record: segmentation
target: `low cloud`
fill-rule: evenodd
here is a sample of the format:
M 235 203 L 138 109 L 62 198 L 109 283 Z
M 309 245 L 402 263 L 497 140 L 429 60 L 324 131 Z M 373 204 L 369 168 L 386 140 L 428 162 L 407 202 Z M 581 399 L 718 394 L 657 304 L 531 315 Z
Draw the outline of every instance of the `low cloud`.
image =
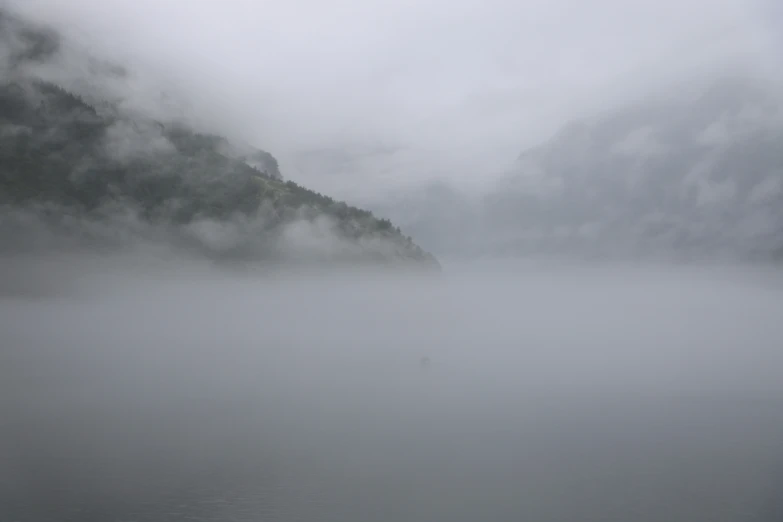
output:
M 183 93 L 187 112 L 195 121 L 207 122 L 276 154 L 298 180 L 326 191 L 331 184 L 340 194 L 380 192 L 389 187 L 438 176 L 472 189 L 497 176 L 525 146 L 539 143 L 566 121 L 579 115 L 641 97 L 679 78 L 710 75 L 732 64 L 775 69 L 781 50 L 767 0 L 688 0 L 680 3 L 600 1 L 587 4 L 574 0 L 512 2 L 507 0 L 398 2 L 345 0 L 327 5 L 307 0 L 259 3 L 239 0 L 216 3 L 176 0 L 132 2 L 83 0 L 69 2 L 12 0 L 12 4 L 40 19 L 56 23 L 90 47 L 116 57 L 171 90 Z M 342 149 L 358 144 L 408 150 L 409 161 L 400 162 L 381 154 L 358 169 L 304 168 L 296 158 L 312 149 Z M 141 110 L 164 110 L 168 104 L 144 80 L 135 83 L 127 105 Z

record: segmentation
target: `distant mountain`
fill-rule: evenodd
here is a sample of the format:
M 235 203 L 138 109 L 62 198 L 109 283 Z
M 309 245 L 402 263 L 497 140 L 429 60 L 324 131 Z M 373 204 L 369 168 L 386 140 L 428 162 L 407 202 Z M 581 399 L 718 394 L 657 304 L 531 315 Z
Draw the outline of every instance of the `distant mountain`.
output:
M 364 261 L 437 267 L 437 261 L 406 237 L 391 222 L 283 179 L 276 160 L 269 152 L 235 144 L 219 136 L 194 130 L 182 122 L 156 120 L 126 112 L 110 96 L 102 100 L 67 89 L 35 72 L 43 64 L 60 63 L 61 37 L 54 31 L 34 25 L 0 9 L 0 45 L 7 50 L 0 60 L 0 242 L 5 253 L 56 247 L 121 247 L 138 239 L 163 243 L 220 259 L 315 263 Z M 115 66 L 88 72 L 123 77 L 127 72 Z M 94 78 L 83 78 L 83 83 L 91 83 Z
M 482 223 L 487 237 L 481 248 L 510 255 L 551 254 L 692 259 L 776 260 L 783 258 L 783 87 L 751 75 L 731 75 L 705 85 L 684 85 L 680 92 L 642 101 L 610 113 L 571 124 L 543 145 L 524 152 L 498 187 L 484 202 Z
M 462 257 L 478 256 L 591 258 L 726 261 L 783 261 L 783 87 L 771 80 L 744 72 L 708 81 L 689 83 L 609 112 L 568 124 L 544 144 L 524 151 L 498 182 L 485 194 L 466 194 L 441 181 L 386 194 L 383 199 L 365 202 L 374 211 L 399 223 L 439 256 Z
M 477 252 L 485 233 L 481 219 L 480 198 L 467 195 L 444 181 L 434 181 L 424 184 L 388 192 L 383 198 L 368 199 L 364 204 L 378 214 L 392 220 L 411 232 L 426 249 L 436 252 L 440 255 L 457 256 L 471 255 Z

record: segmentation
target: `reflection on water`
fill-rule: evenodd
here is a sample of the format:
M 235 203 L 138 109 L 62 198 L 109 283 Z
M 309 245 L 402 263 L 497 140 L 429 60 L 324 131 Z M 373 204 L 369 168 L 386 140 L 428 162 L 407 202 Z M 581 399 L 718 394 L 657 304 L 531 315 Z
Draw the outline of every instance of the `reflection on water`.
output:
M 478 280 L 432 284 L 395 282 L 331 283 L 206 282 L 165 288 L 134 285 L 132 290 L 75 299 L 7 298 L 0 303 L 1 369 L 0 520 L 32 521 L 391 521 L 562 520 L 609 521 L 783 521 L 783 397 L 770 375 L 778 372 L 783 326 L 777 293 L 752 284 L 692 280 L 658 275 L 655 281 L 604 278 L 521 277 L 513 281 Z M 432 354 L 432 366 L 422 371 L 421 353 Z

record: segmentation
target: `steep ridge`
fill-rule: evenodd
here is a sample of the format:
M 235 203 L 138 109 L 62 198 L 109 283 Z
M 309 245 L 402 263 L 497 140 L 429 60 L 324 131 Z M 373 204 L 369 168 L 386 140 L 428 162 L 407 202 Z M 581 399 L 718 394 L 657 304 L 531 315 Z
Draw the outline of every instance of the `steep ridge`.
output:
M 5 254 L 60 248 L 123 248 L 141 241 L 197 253 L 213 258 L 284 263 L 378 263 L 438 267 L 437 261 L 387 220 L 376 218 L 373 214 L 284 180 L 275 158 L 267 152 L 191 127 L 182 121 L 159 120 L 128 111 L 112 97 L 75 92 L 40 74 L 42 66 L 65 63 L 60 57 L 64 39 L 57 33 L 0 10 L 0 42 L 4 51 L 0 58 L 0 199 L 0 248 Z M 96 76 L 112 75 L 115 80 L 129 73 L 118 67 L 87 61 L 94 67 L 81 83 L 95 85 Z

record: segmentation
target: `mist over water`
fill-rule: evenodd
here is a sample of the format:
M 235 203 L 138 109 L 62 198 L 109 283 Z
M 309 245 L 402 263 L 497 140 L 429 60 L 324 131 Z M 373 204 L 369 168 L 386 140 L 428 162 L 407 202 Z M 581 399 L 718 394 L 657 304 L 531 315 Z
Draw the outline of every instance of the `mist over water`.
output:
M 0 114 L 10 201 L 33 199 L 39 188 L 62 200 L 93 166 L 96 181 L 119 165 L 117 180 L 165 176 L 196 204 L 186 226 L 152 225 L 139 208 L 177 209 L 183 193 L 167 189 L 131 190 L 138 204 L 119 204 L 83 219 L 58 206 L 4 207 L 0 219 L 0 522 L 115 522 L 208 521 L 429 522 L 434 521 L 783 522 L 783 275 L 778 267 L 706 265 L 718 259 L 780 260 L 781 183 L 780 22 L 773 0 L 579 1 L 257 2 L 0 0 L 0 70 L 11 73 L 5 114 Z M 373 230 L 357 248 L 432 262 L 413 242 L 438 255 L 443 273 L 322 268 L 355 252 L 336 231 L 340 222 L 350 231 Z M 4 20 L 6 6 L 63 34 L 61 44 Z M 279 210 L 260 203 L 283 200 L 292 221 L 276 235 L 264 234 Z M 607 263 L 613 259 L 701 259 L 700 265 Z M 101 185 L 82 194 L 87 209 L 115 193 Z M 562 261 L 500 261 L 500 255 L 544 256 L 560 252 Z M 385 221 L 347 210 L 331 197 L 371 209 Z M 240 167 L 246 183 L 211 184 Z M 268 167 L 261 178 L 244 168 L 251 155 Z M 202 210 L 216 206 L 225 220 L 202 219 Z M 39 110 L 60 100 L 76 112 Z M 196 132 L 217 135 L 211 153 Z M 450 262 L 448 252 L 489 261 Z M 126 168 L 129 158 L 150 160 L 135 171 Z M 183 135 L 166 122 L 194 127 Z M 232 212 L 246 206 L 252 221 Z M 338 222 L 321 215 L 328 205 Z
M 266 274 L 222 270 L 180 261 L 174 264 L 135 261 L 122 268 L 117 259 L 58 263 L 4 267 L 17 283 L 0 298 L 0 457 L 1 520 L 227 520 L 416 521 L 447 520 L 780 521 L 783 482 L 783 351 L 783 279 L 778 272 L 735 267 L 705 268 L 632 266 L 598 267 L 491 263 L 449 266 L 437 277 L 356 270 L 352 273 Z M 47 286 L 43 273 L 56 274 L 69 285 Z M 420 366 L 421 357 L 430 357 L 430 368 Z

